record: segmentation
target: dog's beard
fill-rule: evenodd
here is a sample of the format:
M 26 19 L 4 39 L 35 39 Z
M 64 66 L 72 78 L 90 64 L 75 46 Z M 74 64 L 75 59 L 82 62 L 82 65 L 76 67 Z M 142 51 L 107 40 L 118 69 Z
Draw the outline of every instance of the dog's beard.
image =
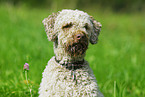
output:
M 66 51 L 69 55 L 74 57 L 79 56 L 84 54 L 88 48 L 88 41 L 80 41 L 78 42 L 71 42 L 73 43 L 69 42 L 70 43 L 66 44 Z

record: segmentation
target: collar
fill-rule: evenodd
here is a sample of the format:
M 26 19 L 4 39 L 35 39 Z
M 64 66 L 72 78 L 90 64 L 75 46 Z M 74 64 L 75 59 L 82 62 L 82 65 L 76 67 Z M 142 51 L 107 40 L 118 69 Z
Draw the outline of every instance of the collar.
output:
M 74 71 L 74 70 L 82 68 L 84 65 L 85 67 L 84 62 L 85 62 L 84 59 L 82 61 L 70 62 L 65 62 L 60 64 L 59 62 L 62 60 L 57 60 L 55 56 L 55 61 L 59 64 L 66 67 L 66 69 L 68 69 Z

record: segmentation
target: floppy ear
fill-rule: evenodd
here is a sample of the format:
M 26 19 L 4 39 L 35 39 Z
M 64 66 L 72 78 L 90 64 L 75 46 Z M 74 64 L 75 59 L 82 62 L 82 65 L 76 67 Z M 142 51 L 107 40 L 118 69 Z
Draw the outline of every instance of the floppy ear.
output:
M 100 22 L 97 22 L 91 15 L 90 17 L 91 21 L 93 25 L 93 31 L 91 32 L 90 41 L 91 44 L 96 44 L 98 40 L 99 32 L 100 34 L 101 28 L 102 26 Z
M 56 37 L 57 39 L 57 34 L 58 33 L 54 32 L 54 28 L 55 20 L 58 14 L 59 13 L 52 13 L 54 14 L 50 15 L 41 22 L 43 23 L 45 28 L 45 32 L 47 33 L 48 40 L 51 41 L 55 41 Z

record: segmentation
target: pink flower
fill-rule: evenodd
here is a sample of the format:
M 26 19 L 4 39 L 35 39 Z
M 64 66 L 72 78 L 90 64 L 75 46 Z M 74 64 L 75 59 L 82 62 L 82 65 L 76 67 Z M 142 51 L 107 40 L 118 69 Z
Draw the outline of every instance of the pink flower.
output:
M 27 63 L 25 63 L 23 69 L 25 70 L 29 70 L 29 64 Z

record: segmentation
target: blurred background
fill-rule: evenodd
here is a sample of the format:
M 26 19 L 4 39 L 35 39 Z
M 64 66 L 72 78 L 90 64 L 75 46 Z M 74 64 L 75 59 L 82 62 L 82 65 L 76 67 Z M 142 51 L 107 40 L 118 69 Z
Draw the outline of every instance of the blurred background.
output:
M 42 22 L 43 19 L 47 17 L 54 12 L 59 11 L 63 9 L 78 9 L 86 12 L 93 17 L 102 24 L 102 28 L 100 33 L 99 40 L 98 44 L 94 45 L 89 44 L 89 48 L 87 51 L 85 59 L 90 63 L 90 66 L 93 70 L 99 85 L 101 91 L 105 97 L 145 97 L 145 58 L 144 60 L 145 52 L 145 0 L 0 0 L 0 97 L 31 97 L 29 96 L 37 97 L 39 85 L 42 77 L 42 73 L 46 66 L 49 59 L 54 56 L 53 49 L 53 43 L 48 41 Z M 23 67 L 25 63 L 29 63 L 28 77 L 28 81 L 29 85 L 27 84 Z M 30 87 L 32 92 L 30 94 Z
M 0 0 L 1 3 L 9 3 L 15 6 L 21 6 L 22 4 L 26 4 L 27 6 L 43 8 L 50 8 L 54 10 L 54 9 L 57 10 L 55 9 L 59 10 L 57 9 L 67 8 L 76 9 L 76 8 L 80 9 L 84 8 L 85 9 L 90 8 L 88 9 L 93 8 L 94 8 L 94 9 L 99 6 L 101 9 L 105 9 L 107 7 L 111 9 L 111 10 L 116 12 L 121 11 L 126 12 L 143 11 L 145 8 L 145 1 L 143 0 L 108 0 L 110 1 L 106 0 Z

